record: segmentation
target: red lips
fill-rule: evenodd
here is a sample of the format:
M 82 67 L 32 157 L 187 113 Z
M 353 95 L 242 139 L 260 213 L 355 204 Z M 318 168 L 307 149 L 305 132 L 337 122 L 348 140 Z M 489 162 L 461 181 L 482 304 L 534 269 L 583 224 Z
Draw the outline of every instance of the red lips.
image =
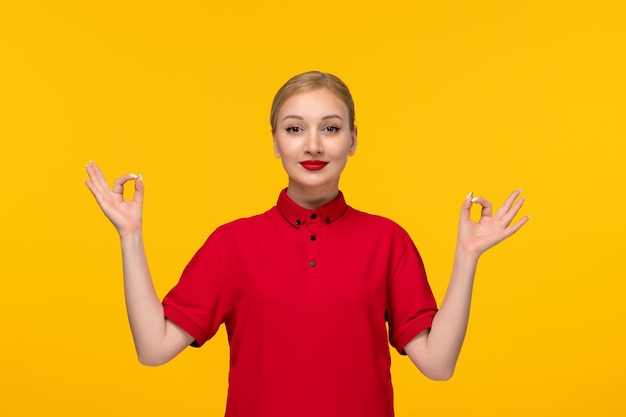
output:
M 317 160 L 307 160 L 300 162 L 300 163 L 305 169 L 314 171 L 315 170 L 319 170 L 325 167 L 328 163 L 329 162 Z

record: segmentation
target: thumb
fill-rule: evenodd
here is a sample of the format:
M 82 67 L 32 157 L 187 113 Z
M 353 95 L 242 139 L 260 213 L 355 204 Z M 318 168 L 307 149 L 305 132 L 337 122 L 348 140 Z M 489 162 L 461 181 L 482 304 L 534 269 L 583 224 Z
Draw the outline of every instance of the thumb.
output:
M 144 186 L 142 175 L 140 172 L 135 179 L 134 184 L 134 191 L 133 200 L 137 202 L 142 202 L 143 200 L 145 187 Z
M 460 220 L 465 221 L 470 220 L 470 214 L 471 208 L 473 204 L 471 200 L 473 196 L 473 192 L 470 192 L 467 196 L 463 202 L 461 206 Z

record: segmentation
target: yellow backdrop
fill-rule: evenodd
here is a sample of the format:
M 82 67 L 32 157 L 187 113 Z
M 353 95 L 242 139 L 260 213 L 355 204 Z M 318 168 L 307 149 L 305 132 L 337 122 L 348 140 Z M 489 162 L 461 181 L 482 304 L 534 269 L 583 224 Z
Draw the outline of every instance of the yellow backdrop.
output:
M 188 260 L 216 225 L 270 208 L 287 179 L 273 154 L 267 114 L 274 91 L 291 75 L 314 68 L 335 73 L 349 84 L 356 99 L 360 141 L 356 156 L 350 160 L 341 185 L 351 206 L 395 219 L 409 231 L 422 252 L 437 299 L 443 298 L 451 266 L 459 204 L 470 190 L 500 203 L 515 187 L 523 187 L 528 202 L 522 212 L 534 216 L 519 234 L 486 254 L 480 263 L 469 331 L 454 379 L 444 383 L 427 380 L 405 358 L 393 354 L 397 417 L 432 416 L 624 415 L 623 384 L 626 345 L 624 301 L 626 116 L 625 12 L 621 2 L 534 1 L 344 2 L 321 0 L 313 3 L 278 0 L 258 2 L 48 1 L 1 0 L 0 7 L 0 163 L 1 275 L 0 414 L 8 416 L 106 416 L 167 415 L 220 416 L 224 411 L 228 363 L 227 341 L 223 330 L 201 350 L 189 349 L 164 367 L 150 368 L 137 363 L 125 316 L 118 237 L 82 183 L 86 161 L 95 159 L 111 178 L 126 172 L 142 172 L 146 183 L 145 234 L 153 278 L 161 296 L 175 283 Z

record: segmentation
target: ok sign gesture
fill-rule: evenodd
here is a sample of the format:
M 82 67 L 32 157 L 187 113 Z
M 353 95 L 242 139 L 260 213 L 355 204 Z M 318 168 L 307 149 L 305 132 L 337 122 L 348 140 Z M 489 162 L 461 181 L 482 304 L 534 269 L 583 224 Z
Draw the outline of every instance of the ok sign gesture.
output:
M 120 235 L 131 234 L 141 230 L 144 187 L 141 176 L 133 174 L 126 174 L 116 179 L 111 189 L 103 173 L 96 163 L 90 161 L 86 168 L 89 178 L 85 180 L 85 184 L 89 189 L 107 218 L 111 221 Z M 124 200 L 123 192 L 125 183 L 134 179 L 134 194 L 132 200 Z
M 511 226 L 511 223 L 521 208 L 524 202 L 524 198 L 518 198 L 522 190 L 518 189 L 511 193 L 500 208 L 492 215 L 492 204 L 484 198 L 480 197 L 473 197 L 471 192 L 462 205 L 458 233 L 458 248 L 471 255 L 478 257 L 486 250 L 514 234 L 518 230 L 529 220 L 530 216 L 524 216 Z M 470 220 L 470 212 L 471 208 L 474 203 L 482 205 L 480 218 L 477 222 Z

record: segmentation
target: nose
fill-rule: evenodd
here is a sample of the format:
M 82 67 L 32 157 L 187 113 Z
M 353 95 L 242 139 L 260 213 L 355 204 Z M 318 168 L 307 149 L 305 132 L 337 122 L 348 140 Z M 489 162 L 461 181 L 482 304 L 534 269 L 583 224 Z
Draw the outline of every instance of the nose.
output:
M 313 155 L 314 154 L 319 154 L 323 153 L 323 148 L 319 132 L 312 131 L 307 135 L 304 149 L 305 153 Z

